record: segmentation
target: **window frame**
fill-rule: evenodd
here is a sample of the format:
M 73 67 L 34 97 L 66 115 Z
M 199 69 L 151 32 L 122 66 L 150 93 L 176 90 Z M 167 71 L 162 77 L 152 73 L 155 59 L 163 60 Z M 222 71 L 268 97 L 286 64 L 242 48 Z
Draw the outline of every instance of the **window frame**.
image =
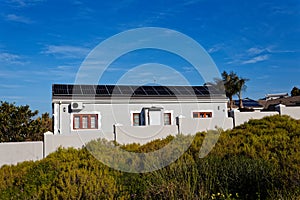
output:
M 140 119 L 141 121 L 140 116 L 140 112 L 132 112 L 132 126 L 140 126 Z M 138 124 L 135 123 L 135 116 L 138 116 Z
M 172 125 L 172 113 L 170 112 L 164 112 L 163 115 L 163 122 L 165 126 L 168 125 Z M 170 124 L 166 124 L 165 117 L 165 115 L 168 115 L 169 123 Z
M 211 111 L 192 111 L 192 118 L 195 119 L 208 119 L 213 118 L 213 112 Z
M 73 130 L 97 130 L 99 127 L 99 121 L 98 123 L 99 115 L 97 114 L 88 114 L 83 113 L 79 114 L 73 114 L 72 119 L 73 119 L 73 123 L 72 126 Z M 92 124 L 91 121 L 92 117 L 95 117 L 95 128 L 92 128 L 91 125 Z M 79 128 L 77 128 L 75 127 L 76 123 L 75 125 L 76 121 L 75 118 L 78 118 L 79 116 Z M 84 122 L 83 124 L 83 119 L 86 118 L 87 118 L 87 127 L 85 128 L 83 128 Z

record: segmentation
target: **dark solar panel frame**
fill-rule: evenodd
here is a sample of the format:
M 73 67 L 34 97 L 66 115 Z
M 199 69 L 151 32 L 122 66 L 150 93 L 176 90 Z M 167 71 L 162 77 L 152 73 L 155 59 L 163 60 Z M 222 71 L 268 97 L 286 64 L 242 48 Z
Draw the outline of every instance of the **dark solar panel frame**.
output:
M 158 95 L 158 94 L 154 88 L 153 86 L 141 86 L 146 93 L 146 95 L 151 96 L 153 96 L 154 94 L 154 96 Z
M 52 87 L 52 91 L 53 95 L 74 95 L 78 96 L 80 95 L 84 96 L 85 95 L 108 96 L 116 95 L 125 96 L 168 96 L 172 97 L 177 96 L 198 96 L 221 95 L 225 96 L 223 91 L 219 91 L 217 88 L 209 86 L 131 86 L 121 85 L 117 86 L 111 85 L 72 85 L 54 84 Z
M 122 94 L 121 89 L 120 91 L 119 86 L 115 85 L 117 86 L 114 86 L 114 88 L 112 92 L 112 95 L 118 95 Z
M 94 85 L 81 85 L 81 90 L 83 95 L 95 95 L 96 93 Z
M 95 89 L 96 91 L 96 95 L 109 95 L 109 91 L 108 93 L 107 89 L 105 85 L 97 85 Z
M 134 92 L 134 88 L 133 90 L 131 86 L 120 85 L 119 87 L 118 85 L 120 92 L 121 90 L 121 94 L 126 95 L 130 95 L 131 96 Z
M 52 90 L 53 94 L 55 94 L 68 95 L 69 93 L 67 85 L 53 85 L 52 89 L 53 91 Z
M 164 95 L 170 96 L 174 96 L 163 86 L 155 86 L 154 88 L 159 95 L 161 95 L 166 96 Z
M 194 88 L 194 90 L 198 92 L 199 93 L 201 94 L 199 95 L 209 95 L 210 93 L 210 92 L 207 87 L 203 86 L 202 87 L 196 86 L 192 87 Z
M 202 91 L 197 88 L 197 87 L 193 87 L 194 91 L 196 95 L 203 95 L 203 93 L 201 92 Z
M 83 93 L 81 89 L 81 85 L 73 85 L 72 88 L 72 94 L 75 95 L 82 95 Z
M 168 86 L 169 93 L 173 94 L 175 96 L 181 95 L 180 91 L 179 91 L 177 86 Z
M 177 87 L 175 85 L 174 89 L 179 93 L 175 95 L 185 96 L 189 95 L 193 95 L 190 90 L 191 89 L 188 89 L 183 86 Z
M 141 95 L 146 96 L 147 94 L 143 88 L 144 87 L 138 87 L 134 89 L 134 90 L 133 96 L 140 96 Z

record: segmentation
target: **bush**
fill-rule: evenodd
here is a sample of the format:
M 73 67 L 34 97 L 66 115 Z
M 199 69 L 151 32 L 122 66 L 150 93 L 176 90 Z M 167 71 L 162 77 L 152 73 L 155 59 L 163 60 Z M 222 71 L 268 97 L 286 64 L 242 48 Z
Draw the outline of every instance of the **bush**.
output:
M 114 170 L 97 161 L 86 149 L 79 150 L 73 149 L 61 149 L 42 160 L 35 162 L 26 162 L 13 166 L 3 166 L 0 170 L 0 199 L 300 199 L 300 120 L 295 120 L 287 116 L 273 116 L 257 120 L 252 120 L 232 130 L 222 132 L 217 143 L 211 152 L 205 158 L 199 159 L 199 150 L 207 133 L 203 132 L 197 133 L 189 149 L 175 162 L 159 170 L 149 173 L 127 173 Z M 144 145 L 134 144 L 121 146 L 117 144 L 103 140 L 93 141 L 87 146 L 96 155 L 105 155 L 105 159 L 113 158 L 125 163 L 129 161 L 120 156 L 115 158 L 110 148 L 117 145 L 122 149 L 135 152 L 151 152 L 165 146 L 175 139 L 184 142 L 190 141 L 191 136 L 170 136 L 165 139 L 153 141 Z M 141 160 L 131 160 L 132 166 L 140 166 L 142 170 Z M 175 152 L 166 151 L 164 155 L 171 155 Z

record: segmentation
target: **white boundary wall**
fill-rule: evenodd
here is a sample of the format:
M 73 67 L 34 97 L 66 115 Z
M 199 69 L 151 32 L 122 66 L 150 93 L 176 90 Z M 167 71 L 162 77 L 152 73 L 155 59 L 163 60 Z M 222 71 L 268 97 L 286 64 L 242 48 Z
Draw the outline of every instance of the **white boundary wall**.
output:
M 43 158 L 43 144 L 42 140 L 37 142 L 14 142 L 0 143 L 0 166 L 7 164 L 7 165 L 16 164 L 20 162 L 27 161 L 34 161 L 39 160 Z
M 135 143 L 145 144 L 156 139 L 161 139 L 165 138 L 169 135 L 176 135 L 178 132 L 178 126 L 176 125 L 169 125 L 163 126 L 159 125 L 147 126 L 129 126 L 115 125 L 115 139 L 118 143 L 122 144 L 126 144 Z
M 232 129 L 233 127 L 233 120 L 231 117 L 221 118 L 202 118 L 188 119 L 182 116 L 178 118 L 179 129 L 179 133 L 181 133 L 185 135 L 191 134 L 192 135 L 197 133 L 198 132 L 206 131 L 211 130 L 216 130 L 217 128 L 221 128 L 224 130 Z
M 44 133 L 44 142 L 40 141 L 36 142 L 18 142 L 0 143 L 0 167 L 5 164 L 10 165 L 25 161 L 33 161 L 40 160 L 56 150 L 60 147 L 66 148 L 70 147 L 81 148 L 90 141 L 100 138 L 106 138 L 100 133 L 87 133 L 59 134 L 55 135 L 50 132 Z M 277 107 L 278 111 L 266 112 L 241 112 L 237 110 L 233 110 L 231 114 L 233 118 L 228 118 L 215 120 L 207 119 L 186 119 L 183 117 L 179 117 L 178 121 L 179 127 L 179 131 L 176 125 L 167 126 L 162 128 L 162 126 L 154 126 L 150 128 L 152 132 L 157 132 L 162 133 L 157 135 L 149 135 L 141 141 L 129 141 L 132 142 L 136 142 L 145 143 L 149 138 L 154 137 L 151 139 L 162 138 L 168 135 L 173 135 L 177 133 L 190 134 L 194 134 L 199 131 L 204 131 L 221 127 L 226 130 L 233 128 L 233 120 L 236 127 L 252 119 L 260 119 L 266 116 L 281 114 L 282 115 L 288 115 L 296 119 L 300 119 L 300 107 L 288 107 L 281 105 Z M 122 143 L 128 143 L 128 133 L 134 133 L 135 136 L 139 136 L 145 127 L 141 127 L 115 126 L 115 136 L 113 132 L 111 137 L 115 137 L 116 141 Z
M 44 155 L 45 157 L 51 153 L 56 151 L 59 147 L 67 148 L 71 147 L 79 149 L 86 145 L 89 142 L 97 139 L 103 137 L 100 133 L 88 133 L 68 134 L 63 134 L 55 135 L 50 132 L 48 132 L 44 134 Z
M 285 105 L 279 104 L 280 105 L 276 106 L 276 110 L 280 112 L 281 115 L 287 115 L 295 119 L 300 119 L 300 106 L 296 106 L 286 107 Z
M 234 125 L 235 127 L 240 125 L 244 123 L 249 121 L 251 119 L 260 119 L 267 116 L 277 115 L 280 113 L 276 111 L 259 112 L 261 111 L 247 112 L 241 112 L 238 110 L 234 110 L 232 111 L 231 112 L 234 121 Z

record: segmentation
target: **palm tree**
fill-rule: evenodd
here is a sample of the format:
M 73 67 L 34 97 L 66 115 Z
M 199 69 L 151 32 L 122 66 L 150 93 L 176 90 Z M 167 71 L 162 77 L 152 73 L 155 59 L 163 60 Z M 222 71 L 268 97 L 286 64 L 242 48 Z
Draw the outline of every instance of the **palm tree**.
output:
M 237 91 L 237 95 L 239 99 L 239 107 L 240 109 L 243 108 L 242 93 L 242 91 L 245 91 L 247 87 L 245 84 L 249 79 L 244 78 L 240 77 L 239 77 L 237 82 L 236 83 Z
M 209 82 L 205 84 L 210 85 L 211 85 L 215 87 L 215 89 L 219 90 L 220 92 L 225 91 L 226 96 L 229 98 L 229 104 L 230 110 L 232 110 L 233 104 L 233 96 L 236 95 L 238 96 L 239 100 L 239 108 L 243 108 L 242 95 L 242 91 L 244 91 L 246 90 L 246 86 L 245 84 L 249 79 L 238 77 L 237 74 L 232 71 L 229 73 L 228 74 L 225 70 L 221 75 L 222 75 L 222 79 L 218 78 L 214 78 L 214 82 L 213 83 Z
M 233 96 L 239 92 L 237 85 L 239 78 L 232 70 L 229 74 L 225 71 L 223 71 L 222 75 L 225 91 L 226 95 L 229 99 L 230 110 L 232 110 L 233 104 Z

